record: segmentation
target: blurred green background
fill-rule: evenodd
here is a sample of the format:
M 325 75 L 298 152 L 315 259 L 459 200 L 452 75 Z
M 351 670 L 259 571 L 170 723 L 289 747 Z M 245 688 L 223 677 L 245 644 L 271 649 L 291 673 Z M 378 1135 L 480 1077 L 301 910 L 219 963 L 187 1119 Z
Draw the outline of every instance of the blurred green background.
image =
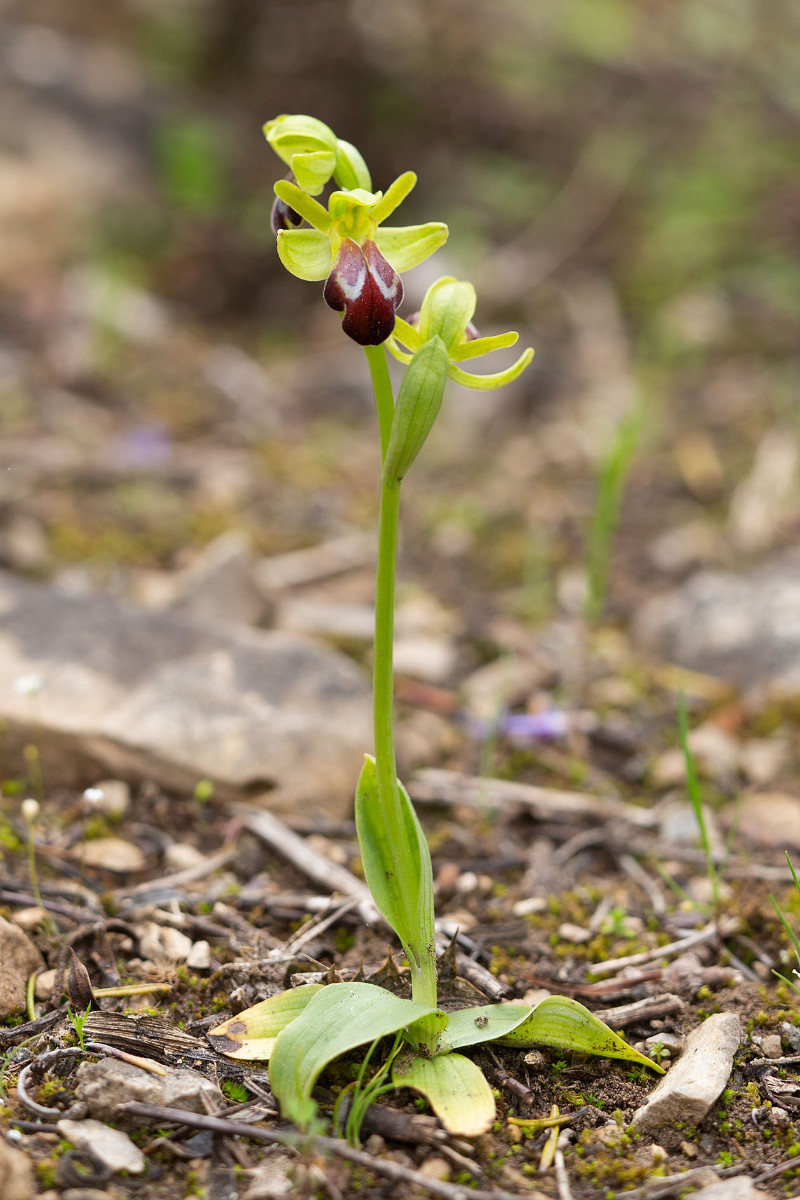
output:
M 0 9 L 5 124 L 0 165 L 0 210 L 8 218 L 0 242 L 0 331 L 7 344 L 38 352 L 34 386 L 4 383 L 5 431 L 19 437 L 39 422 L 64 430 L 47 388 L 76 394 L 113 414 L 115 438 L 127 429 L 126 468 L 135 473 L 136 457 L 213 435 L 256 451 L 271 477 L 318 493 L 334 467 L 351 498 L 334 510 L 342 522 L 368 525 L 372 502 L 359 478 L 358 446 L 330 423 L 352 424 L 366 412 L 356 360 L 344 368 L 336 320 L 321 304 L 317 288 L 286 277 L 277 261 L 268 222 L 272 184 L 283 172 L 261 136 L 261 123 L 280 112 L 309 111 L 360 147 L 379 187 L 410 167 L 420 182 L 401 212 L 403 221 L 445 219 L 452 235 L 435 268 L 477 282 L 481 331 L 514 326 L 536 350 L 535 365 L 510 396 L 489 406 L 483 425 L 471 399 L 462 403 L 475 457 L 459 468 L 442 442 L 420 471 L 419 529 L 449 529 L 452 558 L 475 531 L 503 530 L 489 545 L 485 583 L 511 586 L 578 558 L 592 507 L 598 456 L 631 405 L 644 405 L 644 435 L 623 515 L 618 601 L 631 603 L 645 566 L 640 551 L 667 528 L 705 521 L 723 540 L 700 540 L 685 564 L 764 551 L 727 536 L 733 494 L 770 429 L 797 437 L 800 295 L 800 8 L 794 0 L 411 0 L 397 3 L 270 0 L 7 0 Z M 48 508 L 47 489 L 30 503 L 45 532 L 51 564 L 93 555 L 103 526 L 144 528 L 151 540 L 135 551 L 107 536 L 105 556 L 171 566 L 182 545 L 200 544 L 233 523 L 257 529 L 263 551 L 288 548 L 331 532 L 322 513 L 267 497 L 194 497 L 190 517 L 168 488 L 153 501 L 128 481 L 108 512 L 59 492 Z M 241 432 L 242 396 L 221 407 L 206 360 L 198 382 L 197 348 L 214 342 L 271 371 L 273 426 L 264 411 Z M 92 324 L 88 358 L 64 334 L 77 287 L 79 313 Z M 322 376 L 303 377 L 310 346 L 322 355 Z M 408 280 L 412 300 L 433 277 L 426 266 Z M 157 332 L 165 310 L 170 314 L 170 349 Z M 511 491 L 498 495 L 497 455 Z M 144 428 L 152 442 L 129 444 Z

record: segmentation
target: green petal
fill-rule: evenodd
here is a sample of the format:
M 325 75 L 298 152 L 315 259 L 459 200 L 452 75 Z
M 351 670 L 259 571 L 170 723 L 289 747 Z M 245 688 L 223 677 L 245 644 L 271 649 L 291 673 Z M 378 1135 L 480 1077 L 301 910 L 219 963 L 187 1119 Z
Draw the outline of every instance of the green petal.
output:
M 331 193 L 328 204 L 330 215 L 333 220 L 340 220 L 346 217 L 358 208 L 371 210 L 381 197 L 381 192 L 373 193 L 362 188 L 356 188 L 352 190 L 338 190 Z
M 528 348 L 512 366 L 503 371 L 487 375 L 475 375 L 464 371 L 451 363 L 448 372 L 451 379 L 460 385 L 479 390 L 490 390 L 508 384 L 518 377 L 531 361 L 533 357 L 533 350 Z
M 371 191 L 372 185 L 370 174 L 367 166 L 360 152 L 349 142 L 342 139 L 337 139 L 337 154 L 334 178 L 339 187 L 350 189 L 362 188 Z
M 424 261 L 446 242 L 449 230 L 444 223 L 429 223 L 424 225 L 401 227 L 378 228 L 374 240 L 383 255 L 399 273 L 409 270 Z
M 418 329 L 406 322 L 403 318 L 397 317 L 392 341 L 393 340 L 399 341 L 403 345 L 413 352 L 417 351 L 422 345 L 422 341 Z
M 333 172 L 336 161 L 336 150 L 337 140 L 332 130 L 320 120 L 302 114 L 294 115 L 284 114 L 264 125 L 263 130 L 268 142 L 278 155 L 292 170 L 303 188 L 313 194 L 319 194 Z
M 414 172 L 409 171 L 404 173 L 393 182 L 383 196 L 376 204 L 372 212 L 372 216 L 379 224 L 389 216 L 402 202 L 415 186 L 417 178 Z
M 307 192 L 313 195 L 320 193 L 332 175 L 335 165 L 335 155 L 329 151 L 319 151 L 311 153 L 295 154 L 291 160 L 291 168 L 300 186 Z
M 407 365 L 413 360 L 413 354 L 409 352 L 405 352 L 400 348 L 399 343 L 392 335 L 384 344 L 391 355 L 398 361 Z
M 301 279 L 312 281 L 320 281 L 326 279 L 331 270 L 333 258 L 330 242 L 324 234 L 314 229 L 308 230 L 280 231 L 277 236 L 277 248 L 281 262 L 290 273 Z
M 438 335 L 444 341 L 449 353 L 460 346 L 467 326 L 474 313 L 477 301 L 474 285 L 451 277 L 442 277 L 429 287 L 422 304 L 419 327 L 422 340 Z
M 496 349 L 506 348 L 515 345 L 520 335 L 513 331 L 503 334 L 493 335 L 470 340 L 461 344 L 451 351 L 451 360 L 458 362 L 484 355 Z
M 305 193 L 301 188 L 287 180 L 281 180 L 275 184 L 274 189 L 276 195 L 296 211 L 305 221 L 324 234 L 328 232 L 332 222 L 330 215 L 324 207 Z

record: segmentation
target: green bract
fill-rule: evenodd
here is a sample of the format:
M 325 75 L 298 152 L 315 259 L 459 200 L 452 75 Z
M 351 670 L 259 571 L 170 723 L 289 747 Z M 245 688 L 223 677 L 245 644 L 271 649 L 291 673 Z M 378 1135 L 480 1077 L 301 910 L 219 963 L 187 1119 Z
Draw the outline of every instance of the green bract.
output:
M 285 268 L 300 279 L 320 282 L 328 276 L 343 240 L 349 239 L 362 246 L 371 240 L 397 273 L 402 272 L 421 263 L 443 245 L 448 235 L 447 225 L 439 222 L 403 227 L 380 228 L 381 224 L 400 204 L 415 186 L 416 178 L 413 172 L 406 172 L 393 182 L 385 193 L 359 188 L 335 191 L 330 195 L 327 208 L 289 181 L 279 181 L 275 186 L 276 195 L 298 213 L 313 229 L 284 230 L 278 234 L 278 253 Z
M 470 324 L 478 301 L 472 284 L 449 277 L 442 277 L 429 287 L 422 304 L 417 323 L 413 325 L 400 318 L 396 322 L 394 335 L 386 344 L 392 355 L 401 362 L 410 363 L 414 353 L 432 337 L 437 336 L 444 342 L 448 355 L 448 375 L 455 382 L 474 389 L 490 390 L 511 382 L 519 376 L 532 359 L 534 351 L 528 347 L 513 365 L 497 373 L 479 376 L 464 371 L 456 364 L 483 355 L 493 350 L 512 346 L 518 341 L 518 334 L 514 332 L 479 338 Z

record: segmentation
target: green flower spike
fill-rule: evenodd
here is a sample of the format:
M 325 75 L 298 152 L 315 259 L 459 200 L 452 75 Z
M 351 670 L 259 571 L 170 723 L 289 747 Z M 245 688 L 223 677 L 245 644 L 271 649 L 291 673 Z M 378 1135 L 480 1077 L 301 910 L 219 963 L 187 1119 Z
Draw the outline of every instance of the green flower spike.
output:
M 447 240 L 448 227 L 440 222 L 406 227 L 380 227 L 413 188 L 417 180 L 413 172 L 406 172 L 393 182 L 385 194 L 360 188 L 332 192 L 326 208 L 291 181 L 281 180 L 275 186 L 276 197 L 313 228 L 279 230 L 277 237 L 278 254 L 286 269 L 300 279 L 326 282 L 323 294 L 329 306 L 344 313 L 343 330 L 360 345 L 378 345 L 385 341 L 395 327 L 395 313 L 404 296 L 400 274 L 424 261 Z
M 415 353 L 434 336 L 444 341 L 448 356 L 447 374 L 454 382 L 474 389 L 489 390 L 509 383 L 518 377 L 531 361 L 534 351 L 530 348 L 526 349 L 513 365 L 502 371 L 487 375 L 475 375 L 461 369 L 457 364 L 465 360 L 481 356 L 493 350 L 512 346 L 518 341 L 518 333 L 512 332 L 480 338 L 471 322 L 476 306 L 476 293 L 472 284 L 444 276 L 430 286 L 424 298 L 420 312 L 412 324 L 398 317 L 393 337 L 387 342 L 387 347 L 395 358 L 404 363 L 410 363 Z

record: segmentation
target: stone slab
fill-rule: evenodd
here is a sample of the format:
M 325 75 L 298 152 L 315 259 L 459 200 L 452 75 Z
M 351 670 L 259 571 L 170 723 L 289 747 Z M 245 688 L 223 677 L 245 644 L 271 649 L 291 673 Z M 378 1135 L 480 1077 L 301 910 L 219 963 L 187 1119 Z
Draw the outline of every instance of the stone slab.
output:
M 74 596 L 0 572 L 0 723 L 6 725 L 4 753 L 12 769 L 23 770 L 22 748 L 31 741 L 38 746 L 46 778 L 63 786 L 86 786 L 104 774 L 191 791 L 200 779 L 210 780 L 221 798 L 261 797 L 277 811 L 296 810 L 297 804 L 334 816 L 349 811 L 364 752 L 371 744 L 369 687 L 363 673 L 349 658 L 310 639 L 287 633 L 208 623 L 172 612 L 145 612 L 105 595 Z M 17 681 L 38 677 L 42 686 L 32 694 Z

